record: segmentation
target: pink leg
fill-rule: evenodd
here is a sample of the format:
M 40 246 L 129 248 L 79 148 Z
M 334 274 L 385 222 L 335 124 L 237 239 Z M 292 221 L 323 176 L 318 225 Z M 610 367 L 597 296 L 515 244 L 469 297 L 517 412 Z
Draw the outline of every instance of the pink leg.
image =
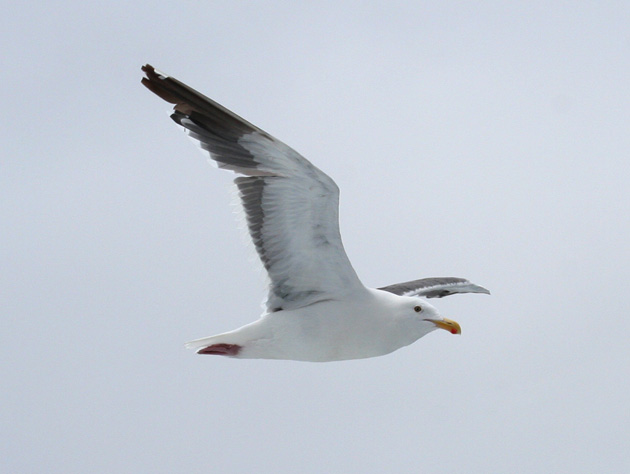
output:
M 210 354 L 215 355 L 234 356 L 238 354 L 241 348 L 242 347 L 236 344 L 230 344 L 221 343 L 215 344 L 201 349 L 196 352 L 199 354 Z

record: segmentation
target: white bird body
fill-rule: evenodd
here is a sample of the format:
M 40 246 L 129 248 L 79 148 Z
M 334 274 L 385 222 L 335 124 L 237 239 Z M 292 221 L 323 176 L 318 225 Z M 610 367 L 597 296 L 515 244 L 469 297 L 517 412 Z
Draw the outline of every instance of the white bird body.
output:
M 439 317 L 434 308 L 421 298 L 400 296 L 374 289 L 363 288 L 340 300 L 327 300 L 296 309 L 264 313 L 260 319 L 235 330 L 214 336 L 190 342 L 186 346 L 192 349 L 200 349 L 219 344 L 235 345 L 241 348 L 232 357 L 243 358 L 285 359 L 317 362 L 365 358 L 387 354 L 412 343 L 426 334 L 438 328 L 435 324 L 427 321 L 423 325 L 417 320 Z M 423 309 L 420 313 L 413 310 L 417 305 Z
M 171 118 L 197 140 L 219 167 L 243 175 L 235 179 L 246 216 L 250 235 L 270 279 L 266 311 L 259 320 L 232 331 L 194 341 L 186 345 L 201 354 L 213 354 L 241 358 L 287 359 L 306 361 L 330 361 L 380 356 L 410 344 L 431 331 L 440 328 L 457 334 L 461 331 L 458 324 L 443 317 L 420 296 L 431 298 L 466 292 L 489 293 L 486 289 L 458 277 L 426 278 L 375 289 L 366 288 L 360 281 L 346 255 L 339 232 L 338 215 L 339 190 L 333 180 L 290 147 L 188 86 L 145 65 L 143 69 L 148 76 L 141 81 L 147 88 L 175 106 Z

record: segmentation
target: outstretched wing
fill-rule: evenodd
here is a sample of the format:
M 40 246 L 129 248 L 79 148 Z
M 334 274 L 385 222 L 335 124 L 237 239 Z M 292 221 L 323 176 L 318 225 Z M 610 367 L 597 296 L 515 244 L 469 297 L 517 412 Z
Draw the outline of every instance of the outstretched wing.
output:
M 362 286 L 344 251 L 338 226 L 338 204 L 339 190 L 333 180 L 288 146 L 215 102 L 182 83 L 157 71 L 149 64 L 141 69 L 147 74 L 142 83 L 161 98 L 175 105 L 171 118 L 187 130 L 222 168 L 244 175 L 235 179 L 246 214 L 250 234 L 260 258 L 271 279 L 269 294 L 266 303 L 269 311 L 299 308 L 319 301 L 338 298 Z
M 491 294 L 488 290 L 480 286 L 476 285 L 465 279 L 453 277 L 436 277 L 432 278 L 427 278 L 401 283 L 390 285 L 378 289 L 399 295 L 408 296 L 419 296 L 429 298 L 440 298 L 458 293 L 478 293 Z

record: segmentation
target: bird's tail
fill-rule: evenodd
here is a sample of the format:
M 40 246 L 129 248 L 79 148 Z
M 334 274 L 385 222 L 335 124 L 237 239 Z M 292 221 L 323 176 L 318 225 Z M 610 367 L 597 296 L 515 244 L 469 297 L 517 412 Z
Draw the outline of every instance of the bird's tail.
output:
M 261 338 L 260 324 L 259 320 L 231 331 L 191 341 L 184 345 L 189 349 L 195 350 L 199 354 L 213 354 L 243 357 L 245 356 L 240 350 L 251 341 Z
M 195 350 L 197 354 L 205 354 L 231 356 L 233 357 L 240 354 L 242 347 L 242 337 L 239 337 L 238 330 L 213 336 L 203 338 L 191 341 L 185 344 L 185 347 L 189 349 Z
M 219 340 L 222 335 L 214 335 L 216 336 L 211 336 L 198 339 L 185 343 L 185 347 L 188 349 L 197 351 L 199 350 L 220 342 Z

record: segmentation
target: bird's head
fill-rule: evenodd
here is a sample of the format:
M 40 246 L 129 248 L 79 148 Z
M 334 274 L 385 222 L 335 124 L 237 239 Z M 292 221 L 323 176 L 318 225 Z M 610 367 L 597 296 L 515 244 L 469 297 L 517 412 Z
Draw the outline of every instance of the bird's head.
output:
M 417 297 L 404 297 L 406 301 L 404 305 L 403 311 L 406 312 L 405 317 L 412 319 L 415 325 L 419 325 L 421 329 L 425 334 L 436 329 L 443 329 L 455 334 L 461 334 L 461 328 L 459 324 L 452 320 L 445 318 L 439 314 L 438 310 L 424 299 Z

